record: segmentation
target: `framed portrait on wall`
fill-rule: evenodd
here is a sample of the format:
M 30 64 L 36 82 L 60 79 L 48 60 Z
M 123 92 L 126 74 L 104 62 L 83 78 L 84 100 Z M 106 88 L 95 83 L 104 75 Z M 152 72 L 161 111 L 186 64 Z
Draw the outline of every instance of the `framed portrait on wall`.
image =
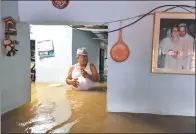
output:
M 152 58 L 152 65 L 151 69 L 152 73 L 163 74 L 168 74 L 195 75 L 195 50 L 196 42 L 195 23 L 196 25 L 195 17 L 196 13 L 178 13 L 160 12 L 156 12 L 154 16 L 154 26 L 153 37 Z

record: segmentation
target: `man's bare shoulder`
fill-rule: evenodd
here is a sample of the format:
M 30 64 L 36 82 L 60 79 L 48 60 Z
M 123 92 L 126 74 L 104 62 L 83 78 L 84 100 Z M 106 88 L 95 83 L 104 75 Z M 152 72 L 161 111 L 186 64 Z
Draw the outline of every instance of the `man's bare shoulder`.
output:
M 94 66 L 94 64 L 92 63 L 90 63 L 90 66 Z
M 90 67 L 92 68 L 96 68 L 94 64 L 92 63 L 90 63 Z
M 73 70 L 74 65 L 71 65 L 69 68 L 69 72 Z

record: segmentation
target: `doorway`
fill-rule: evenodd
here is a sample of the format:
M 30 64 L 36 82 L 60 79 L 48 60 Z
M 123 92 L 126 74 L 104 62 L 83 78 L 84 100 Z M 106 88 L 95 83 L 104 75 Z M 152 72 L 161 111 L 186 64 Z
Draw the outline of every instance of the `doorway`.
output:
M 77 62 L 76 56 L 77 48 L 86 47 L 89 57 L 89 62 L 93 63 L 100 74 L 103 74 L 105 64 L 104 60 L 107 47 L 107 38 L 103 38 L 104 36 L 95 35 L 100 30 L 92 26 L 87 28 L 87 26 L 82 30 L 74 30 L 73 26 L 60 25 L 31 25 L 30 29 L 31 31 L 31 41 L 30 39 L 32 65 L 36 68 L 35 72 L 36 78 L 34 78 L 35 82 L 32 83 L 31 94 L 31 102 L 25 106 L 26 110 L 23 106 L 18 113 L 17 109 L 12 113 L 15 113 L 14 118 L 10 119 L 8 123 L 18 122 L 11 127 L 4 129 L 4 132 L 14 132 L 18 129 L 20 133 L 50 133 L 48 132 L 58 133 L 79 132 L 80 129 L 74 129 L 73 124 L 82 129 L 87 130 L 92 127 L 91 131 L 97 126 L 95 120 L 99 120 L 101 116 L 106 116 L 106 90 L 97 90 L 83 91 L 69 90 L 65 83 L 66 76 L 68 72 L 69 67 Z M 99 84 L 99 89 L 105 88 L 105 84 L 101 88 Z M 100 129 L 104 126 L 99 125 Z M 105 40 L 105 45 L 102 44 Z M 108 30 L 102 28 L 102 30 Z M 3 125 L 7 127 L 7 124 Z M 86 127 L 83 125 L 86 124 Z
M 105 49 L 102 49 L 101 47 L 100 52 L 100 57 L 99 64 L 100 62 L 99 67 L 99 72 L 100 78 L 100 82 L 105 82 L 106 80 L 107 75 L 103 72 L 105 72 L 105 63 L 106 65 L 105 58 Z
M 35 61 L 35 40 L 30 40 L 30 49 L 31 53 L 30 51 L 31 57 L 31 62 L 30 60 L 31 67 L 30 65 L 31 69 L 31 81 L 34 82 L 36 81 L 36 74 Z

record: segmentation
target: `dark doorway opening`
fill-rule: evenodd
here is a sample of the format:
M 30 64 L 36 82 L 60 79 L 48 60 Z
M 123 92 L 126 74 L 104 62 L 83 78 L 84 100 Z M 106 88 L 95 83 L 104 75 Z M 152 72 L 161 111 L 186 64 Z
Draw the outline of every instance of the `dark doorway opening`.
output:
M 30 44 L 31 58 L 31 78 L 32 82 L 35 82 L 36 78 L 36 74 L 35 63 L 35 40 L 30 40 Z
M 105 55 L 105 49 L 100 49 L 100 57 L 99 64 L 100 62 L 99 67 L 100 82 L 101 80 L 102 82 L 105 81 L 104 76 L 104 67 L 105 57 L 104 53 Z

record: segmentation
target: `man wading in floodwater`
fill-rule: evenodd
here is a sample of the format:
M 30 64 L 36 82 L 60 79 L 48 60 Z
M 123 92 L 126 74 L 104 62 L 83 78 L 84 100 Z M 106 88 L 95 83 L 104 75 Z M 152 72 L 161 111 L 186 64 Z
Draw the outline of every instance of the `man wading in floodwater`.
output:
M 99 75 L 95 66 L 92 64 L 88 62 L 88 54 L 85 48 L 79 48 L 77 51 L 77 57 L 78 63 L 75 63 L 77 64 L 71 66 L 68 72 L 68 75 L 66 79 L 66 83 L 69 85 L 72 85 L 74 89 L 81 90 L 89 90 L 93 88 L 94 84 L 94 82 L 98 82 L 99 80 Z

